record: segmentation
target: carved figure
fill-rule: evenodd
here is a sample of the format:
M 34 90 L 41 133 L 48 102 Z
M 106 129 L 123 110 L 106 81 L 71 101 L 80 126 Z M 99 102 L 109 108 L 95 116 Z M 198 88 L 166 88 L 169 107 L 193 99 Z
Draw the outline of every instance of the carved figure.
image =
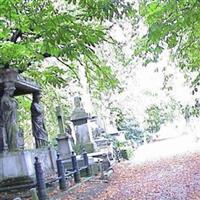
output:
M 16 89 L 15 86 L 14 82 L 5 82 L 4 85 L 4 93 L 1 99 L 1 103 L 2 119 L 3 125 L 5 132 L 5 139 L 8 146 L 9 151 L 13 151 L 18 149 L 18 127 L 16 121 L 17 103 L 17 102 L 13 97 L 15 89 Z
M 81 101 L 81 97 L 75 97 L 74 100 L 74 104 L 75 108 L 74 111 L 80 111 L 84 110 L 83 105 Z
M 18 135 L 18 148 L 21 150 L 25 149 L 24 148 L 24 132 L 22 128 L 19 128 Z
M 72 135 L 72 130 L 69 124 L 67 124 L 65 128 L 65 133 L 68 137 L 70 140 L 73 145 L 74 143 L 74 139 Z
M 36 148 L 38 148 L 42 147 L 47 146 L 48 142 L 48 135 L 46 131 L 46 129 L 44 123 L 43 109 L 40 103 L 41 95 L 40 93 L 34 93 L 33 96 L 33 101 L 31 105 L 31 109 L 32 123 L 32 131 L 33 135 L 35 138 Z

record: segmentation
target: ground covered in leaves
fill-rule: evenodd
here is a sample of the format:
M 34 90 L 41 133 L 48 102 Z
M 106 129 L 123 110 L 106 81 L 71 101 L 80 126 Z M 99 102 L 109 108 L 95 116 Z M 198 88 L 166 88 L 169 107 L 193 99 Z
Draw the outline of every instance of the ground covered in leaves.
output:
M 107 183 L 100 181 L 97 177 L 86 182 L 80 185 L 74 189 L 63 194 L 56 198 L 58 200 L 87 200 L 150 200 L 200 200 L 200 151 L 194 152 L 189 152 L 179 155 L 173 156 L 169 158 L 162 159 L 155 161 L 150 161 L 144 162 L 140 164 L 135 164 L 134 161 L 130 161 L 122 162 L 114 166 L 114 172 Z

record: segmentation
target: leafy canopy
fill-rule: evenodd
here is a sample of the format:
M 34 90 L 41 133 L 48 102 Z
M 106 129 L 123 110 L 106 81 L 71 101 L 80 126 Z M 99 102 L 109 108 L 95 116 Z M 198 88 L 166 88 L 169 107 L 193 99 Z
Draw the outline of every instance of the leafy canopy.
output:
M 139 47 L 136 52 L 141 56 L 146 59 L 147 62 L 154 61 L 158 59 L 159 55 L 165 47 L 166 47 L 172 50 L 172 54 L 177 61 L 181 69 L 186 67 L 191 70 L 199 70 L 200 62 L 199 52 L 200 48 L 200 10 L 200 1 L 196 0 L 181 0 L 177 1 L 171 0 L 167 1 L 153 0 L 144 0 L 140 2 L 140 14 L 143 18 L 148 28 L 147 34 L 140 40 Z
M 106 29 L 102 24 L 106 20 L 110 20 L 113 18 L 119 18 L 125 16 L 132 15 L 132 9 L 130 4 L 122 1 L 102 0 L 62 0 L 58 1 L 52 0 L 0 0 L 0 64 L 1 68 L 5 68 L 12 67 L 17 68 L 21 71 L 29 72 L 36 76 L 36 71 L 39 65 L 34 64 L 39 63 L 47 57 L 56 57 L 61 63 L 65 65 L 66 70 L 71 70 L 76 77 L 77 75 L 76 63 L 80 62 L 85 65 L 85 61 L 90 62 L 90 68 L 94 68 L 93 71 L 101 71 L 101 63 L 95 54 L 94 47 L 100 43 L 108 39 Z M 53 66 L 52 68 L 46 70 L 52 81 L 51 71 L 54 75 L 57 72 Z M 107 73 L 106 69 L 102 67 L 102 71 Z M 112 73 L 109 71 L 108 76 Z M 60 69 L 58 72 L 61 73 Z

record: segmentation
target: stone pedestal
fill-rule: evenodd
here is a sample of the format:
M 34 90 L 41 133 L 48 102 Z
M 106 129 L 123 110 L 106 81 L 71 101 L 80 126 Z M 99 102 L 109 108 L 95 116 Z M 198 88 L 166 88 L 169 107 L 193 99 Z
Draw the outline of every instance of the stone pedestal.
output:
M 45 176 L 47 176 L 51 175 L 55 173 L 56 165 L 56 151 L 52 149 L 36 149 L 38 150 L 26 151 L 10 152 L 6 152 L 0 153 L 0 188 L 11 186 L 14 186 L 22 184 L 33 183 L 35 179 L 35 171 L 34 167 L 35 157 L 36 155 L 38 157 L 43 169 Z
M 73 151 L 72 144 L 72 137 L 70 134 L 69 136 L 70 128 L 69 126 L 67 130 L 64 126 L 64 121 L 60 106 L 57 106 L 56 109 L 56 111 L 58 123 L 60 134 L 59 133 L 57 139 L 56 137 L 58 144 L 58 151 L 62 159 L 66 159 L 71 158 L 71 152 Z
M 89 115 L 88 115 L 84 117 L 86 118 L 79 118 L 71 120 L 73 123 L 75 129 L 76 139 L 76 146 L 78 150 L 79 153 L 79 151 L 81 152 L 83 148 L 84 149 L 89 153 L 91 153 L 95 151 L 95 147 L 96 147 L 92 134 L 92 132 L 90 126 L 89 119 Z
M 65 135 L 60 135 L 62 134 L 58 135 L 57 139 L 56 137 L 58 144 L 58 151 L 60 155 L 60 156 L 62 159 L 66 159 L 71 158 L 71 153 L 73 150 L 69 136 Z
M 80 152 L 84 149 L 83 148 L 89 153 L 91 153 L 95 151 L 95 143 L 93 137 L 91 128 L 90 123 L 91 116 L 85 110 L 81 102 L 81 98 L 79 97 L 75 97 L 74 100 L 75 107 L 73 112 L 71 116 L 71 120 L 74 126 L 76 137 L 76 146 L 75 146 L 77 153 L 82 153 Z

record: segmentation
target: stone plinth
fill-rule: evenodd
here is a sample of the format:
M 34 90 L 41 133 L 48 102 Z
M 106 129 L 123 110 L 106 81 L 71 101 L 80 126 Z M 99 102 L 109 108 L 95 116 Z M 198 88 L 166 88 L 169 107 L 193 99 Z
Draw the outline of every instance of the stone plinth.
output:
M 81 98 L 79 97 L 75 97 L 74 99 L 74 103 L 75 107 L 73 111 L 71 116 L 71 120 L 74 126 L 76 138 L 76 143 L 75 147 L 77 152 L 78 153 L 82 152 L 83 148 L 89 153 L 94 152 L 95 148 L 95 144 L 92 133 L 90 122 L 91 117 L 90 114 L 85 111 L 81 102 Z
M 96 161 L 97 160 L 91 157 L 88 157 L 89 160 L 88 160 L 92 175 L 97 175 L 98 173 L 98 162 Z M 82 156 L 78 155 L 79 156 L 76 156 L 79 168 L 83 167 L 84 165 L 85 167 L 84 161 Z M 71 159 L 66 159 L 64 163 L 65 168 L 68 169 L 72 169 L 72 164 Z M 84 173 L 84 170 L 82 170 L 81 173 Z
M 36 155 L 38 157 L 43 169 L 45 176 L 48 176 L 55 172 L 56 166 L 56 154 L 55 150 L 51 149 L 39 149 L 35 150 L 29 151 L 7 152 L 4 152 L 0 154 L 0 187 L 2 187 L 13 186 L 22 184 L 33 183 L 35 179 L 35 171 L 34 167 L 35 157 Z
M 70 138 L 68 137 L 70 136 L 64 135 L 60 135 L 62 134 L 58 135 L 57 139 L 56 137 L 58 144 L 58 151 L 60 155 L 61 158 L 63 159 L 67 159 L 71 157 L 71 152 L 73 151 Z
M 76 137 L 76 145 L 78 149 L 78 153 L 79 151 L 81 152 L 83 148 L 89 153 L 94 152 L 95 150 L 95 143 L 93 138 L 92 133 L 89 122 L 89 117 L 85 118 L 73 120 L 72 121 L 74 125 Z

